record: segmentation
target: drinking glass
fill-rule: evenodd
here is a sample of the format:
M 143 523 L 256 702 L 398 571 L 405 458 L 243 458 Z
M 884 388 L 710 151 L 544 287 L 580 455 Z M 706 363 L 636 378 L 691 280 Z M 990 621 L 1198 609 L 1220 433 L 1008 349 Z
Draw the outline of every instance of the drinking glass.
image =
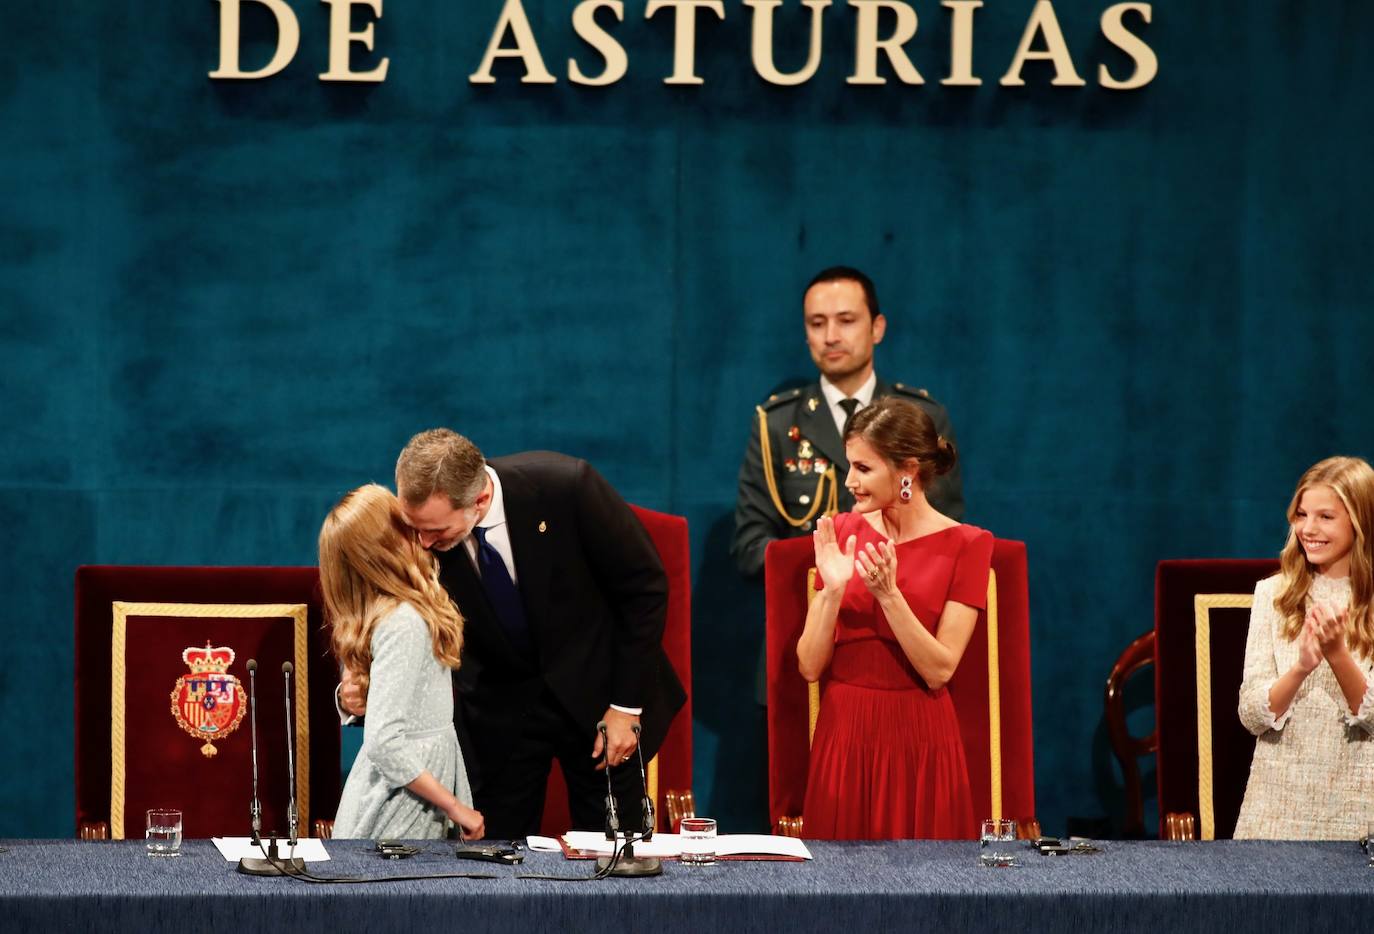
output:
M 986 819 L 981 822 L 979 864 L 984 867 L 1013 867 L 1019 864 L 1016 849 L 1016 829 L 1014 821 L 1007 819 Z
M 179 856 L 183 833 L 182 811 L 175 809 L 151 809 L 146 812 L 145 846 L 149 856 L 172 857 Z
M 680 834 L 682 848 L 680 860 L 683 865 L 696 867 L 713 865 L 716 861 L 717 820 L 709 818 L 689 817 L 681 819 Z

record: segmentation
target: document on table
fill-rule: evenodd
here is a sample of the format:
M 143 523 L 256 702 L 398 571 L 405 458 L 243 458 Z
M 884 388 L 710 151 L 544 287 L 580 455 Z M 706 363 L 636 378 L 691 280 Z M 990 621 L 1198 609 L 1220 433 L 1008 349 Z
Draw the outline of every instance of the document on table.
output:
M 303 859 L 307 862 L 319 862 L 331 860 L 321 840 L 316 838 L 300 838 L 293 851 L 286 841 L 278 840 L 278 857 L 284 860 L 292 856 Z M 248 838 L 212 838 L 213 843 L 227 861 L 235 862 L 243 858 L 264 858 L 264 852 Z M 269 844 L 264 840 L 263 849 Z
M 802 840 L 791 837 L 762 834 L 725 834 L 715 838 L 715 852 L 719 858 L 760 859 L 778 858 L 809 861 L 813 856 Z M 569 850 L 585 854 L 610 855 L 615 845 L 601 831 L 569 831 L 563 838 Z M 634 851 L 637 856 L 664 858 L 680 857 L 682 850 L 682 838 L 679 834 L 655 833 L 650 841 L 635 841 Z

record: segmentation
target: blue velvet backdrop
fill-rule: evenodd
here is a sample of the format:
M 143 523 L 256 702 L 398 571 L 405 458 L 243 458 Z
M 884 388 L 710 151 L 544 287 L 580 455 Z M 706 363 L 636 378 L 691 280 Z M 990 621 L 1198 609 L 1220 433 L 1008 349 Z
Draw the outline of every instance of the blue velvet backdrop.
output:
M 1284 536 L 1282 510 L 1298 472 L 1327 453 L 1374 454 L 1369 396 L 1371 185 L 1374 7 L 1364 0 L 1161 2 L 1143 33 L 1160 58 L 1160 77 L 1140 92 L 1110 92 L 1095 86 L 1098 61 L 1125 75 L 1128 60 L 1097 36 L 1102 0 L 1055 3 L 1086 88 L 1050 88 L 1047 66 L 1028 66 L 1026 89 L 999 88 L 1031 0 L 989 0 L 976 21 L 977 89 L 944 88 L 949 14 L 932 0 L 913 0 L 923 25 L 909 48 L 926 86 L 849 87 L 854 11 L 831 7 L 820 73 L 798 89 L 767 86 L 750 70 L 747 10 L 730 0 L 725 23 L 701 20 L 697 88 L 668 87 L 671 16 L 644 22 L 644 0 L 631 0 L 615 33 L 629 51 L 630 75 L 610 89 L 567 84 L 567 57 L 599 67 L 569 28 L 570 0 L 531 0 L 525 5 L 557 86 L 523 87 L 508 63 L 493 88 L 469 85 L 500 7 L 498 0 L 387 2 L 377 38 L 392 70 L 382 86 L 323 85 L 327 8 L 293 0 L 304 34 L 296 62 L 270 81 L 216 83 L 217 5 L 144 2 L 20 5 L 6 14 L 7 52 L 0 64 L 3 194 L 0 213 L 0 627 L 1 837 L 72 832 L 72 572 L 79 563 L 311 563 L 319 519 L 343 489 L 388 477 L 396 452 L 413 431 L 441 423 L 463 430 L 491 454 L 544 446 L 588 457 L 634 502 L 688 516 L 694 543 L 697 799 L 735 830 L 763 826 L 762 717 L 752 698 L 761 628 L 757 592 L 738 581 L 727 558 L 736 472 L 753 406 L 778 382 L 810 372 L 800 329 L 798 288 L 821 265 L 852 262 L 875 277 L 891 323 L 877 360 L 883 375 L 925 386 L 948 405 L 961 436 L 970 520 L 1030 545 L 1039 809 L 1048 829 L 1113 810 L 1117 785 L 1101 739 L 1101 686 L 1116 652 L 1151 623 L 1153 565 L 1161 557 L 1274 554 Z M 800 66 L 803 18 L 792 0 L 779 16 L 779 65 Z M 264 15 L 246 10 L 244 66 L 266 61 Z

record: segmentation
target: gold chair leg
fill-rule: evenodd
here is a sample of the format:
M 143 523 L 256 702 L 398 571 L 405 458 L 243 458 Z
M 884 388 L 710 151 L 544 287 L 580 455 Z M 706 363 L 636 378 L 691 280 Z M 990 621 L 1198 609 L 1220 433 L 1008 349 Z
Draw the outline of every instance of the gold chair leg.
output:
M 1196 817 L 1190 812 L 1170 812 L 1165 815 L 1165 823 L 1166 839 L 1173 841 L 1196 841 Z
M 108 822 L 100 821 L 98 822 L 81 822 L 78 828 L 78 839 L 85 841 L 104 841 L 110 839 L 110 830 Z
M 664 792 L 664 799 L 667 812 L 669 831 L 676 833 L 683 817 L 696 817 L 693 791 L 689 789 L 681 790 L 671 789 Z

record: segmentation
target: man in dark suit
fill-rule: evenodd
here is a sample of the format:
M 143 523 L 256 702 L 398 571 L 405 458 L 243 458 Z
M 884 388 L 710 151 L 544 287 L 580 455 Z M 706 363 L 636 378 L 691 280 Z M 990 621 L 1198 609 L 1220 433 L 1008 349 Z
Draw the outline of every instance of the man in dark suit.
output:
M 879 380 L 874 369 L 874 349 L 884 338 L 888 321 L 880 311 L 875 286 L 863 272 L 850 267 L 831 267 L 814 276 L 802 295 L 806 341 L 820 378 L 807 386 L 773 394 L 755 410 L 750 439 L 739 475 L 732 556 L 745 577 L 761 578 L 766 547 L 772 541 L 811 533 L 817 517 L 853 508 L 853 498 L 844 485 L 849 468 L 842 438 L 843 426 L 853 413 L 878 397 L 900 395 L 928 411 L 940 436 L 955 441 L 947 410 L 924 389 Z M 953 519 L 962 519 L 965 510 L 958 467 L 937 480 L 928 493 L 931 504 Z
M 416 434 L 402 451 L 396 467 L 397 490 L 408 521 L 439 561 L 441 581 L 465 618 L 462 665 L 455 675 L 459 720 L 478 809 L 484 814 L 488 836 L 516 838 L 538 831 L 549 768 L 556 757 L 567 781 L 572 822 L 580 830 L 604 826 L 605 764 L 609 763 L 620 806 L 621 829 L 639 829 L 641 788 L 634 748 L 641 743 L 646 762 L 655 752 L 686 695 L 661 647 L 667 604 L 667 578 L 651 539 L 626 503 L 587 462 L 553 452 L 530 452 L 486 461 L 473 442 L 445 428 Z M 344 708 L 357 713 L 357 697 L 346 684 L 340 698 Z M 608 726 L 604 744 L 596 723 Z

